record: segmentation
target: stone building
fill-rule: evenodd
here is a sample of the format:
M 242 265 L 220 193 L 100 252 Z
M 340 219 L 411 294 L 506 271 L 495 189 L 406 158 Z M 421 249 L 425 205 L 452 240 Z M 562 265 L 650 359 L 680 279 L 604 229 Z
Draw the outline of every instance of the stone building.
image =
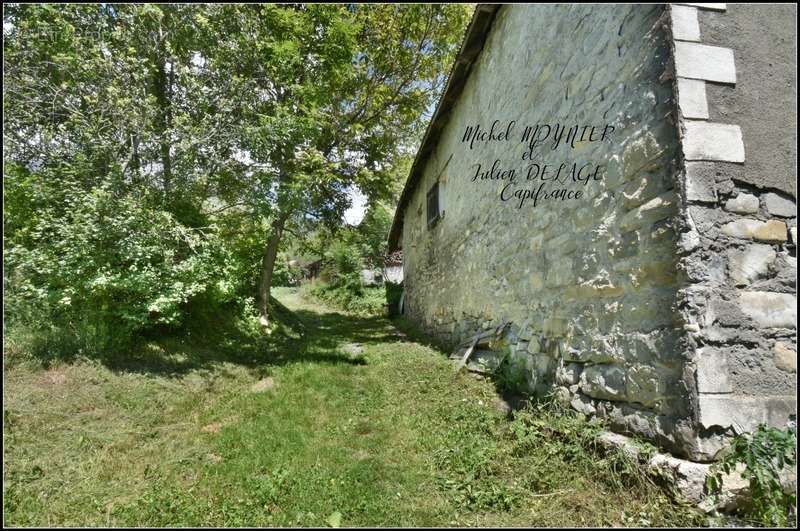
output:
M 522 373 L 527 388 L 538 393 L 554 392 L 581 412 L 606 418 L 614 430 L 645 436 L 674 453 L 699 461 L 711 461 L 726 437 L 764 422 L 783 426 L 796 415 L 796 8 L 792 5 L 685 4 L 662 5 L 563 5 L 479 5 L 406 183 L 389 237 L 390 250 L 403 249 L 404 309 L 422 327 L 455 347 L 483 331 L 506 325 L 498 344 L 507 366 Z

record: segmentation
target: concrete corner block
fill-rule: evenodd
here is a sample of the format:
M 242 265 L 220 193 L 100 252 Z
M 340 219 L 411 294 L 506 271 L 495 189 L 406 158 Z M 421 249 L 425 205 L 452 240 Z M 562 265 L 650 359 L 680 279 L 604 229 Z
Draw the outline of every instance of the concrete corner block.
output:
M 708 119 L 709 117 L 707 100 L 706 95 L 705 81 L 692 79 L 678 78 L 678 101 L 681 112 L 685 118 L 702 119 Z
M 678 40 L 693 41 L 700 41 L 700 31 L 698 19 L 697 8 L 683 5 L 673 5 L 671 9 L 672 19 L 672 29 L 673 37 Z
M 675 41 L 675 61 L 676 75 L 679 77 L 704 80 L 714 82 L 736 84 L 736 72 L 733 49 L 701 44 L 693 42 Z
M 685 175 L 686 197 L 687 201 L 702 202 L 709 202 L 713 203 L 717 202 L 716 185 L 713 169 L 713 164 L 706 162 L 687 162 Z
M 741 128 L 737 125 L 690 121 L 684 123 L 685 132 L 683 140 L 683 148 L 686 159 L 691 161 L 696 160 L 719 161 L 743 163 L 745 159 L 745 154 Z
M 740 432 L 751 432 L 761 423 L 773 426 L 784 426 L 791 415 L 796 414 L 796 402 L 794 396 L 753 397 L 748 396 L 710 395 L 701 394 L 698 398 L 698 422 L 705 428 L 716 426 L 725 428 L 733 427 Z
M 731 393 L 733 390 L 728 377 L 728 357 L 725 351 L 710 347 L 704 347 L 697 350 L 696 365 L 696 379 L 698 392 L 703 393 L 713 393 L 718 394 Z

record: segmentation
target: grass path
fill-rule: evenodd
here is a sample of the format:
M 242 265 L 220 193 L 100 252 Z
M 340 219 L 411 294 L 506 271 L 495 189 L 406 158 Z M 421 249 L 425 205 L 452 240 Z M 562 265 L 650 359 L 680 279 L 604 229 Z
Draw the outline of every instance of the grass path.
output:
M 349 317 L 303 299 L 292 289 L 280 289 L 276 295 L 299 319 L 306 331 L 302 338 L 254 342 L 223 327 L 197 331 L 186 336 L 151 341 L 139 351 L 105 359 L 77 359 L 49 365 L 6 358 L 4 397 L 5 517 L 6 525 L 293 526 L 481 526 L 692 525 L 690 512 L 669 502 L 661 491 L 630 472 L 621 461 L 597 455 L 577 442 L 582 424 L 571 421 L 556 425 L 534 415 L 512 423 L 500 408 L 493 384 L 456 372 L 442 354 L 401 334 L 386 319 Z

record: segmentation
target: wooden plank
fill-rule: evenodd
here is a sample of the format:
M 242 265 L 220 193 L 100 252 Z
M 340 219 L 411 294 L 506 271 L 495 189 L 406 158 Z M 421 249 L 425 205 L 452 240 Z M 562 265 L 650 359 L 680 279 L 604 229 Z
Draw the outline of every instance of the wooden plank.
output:
M 467 342 L 463 343 L 459 347 L 450 357 L 453 359 L 458 359 L 457 353 L 461 350 L 462 347 L 466 347 L 466 352 L 461 356 L 456 368 L 460 370 L 466 366 L 469 359 L 475 351 L 476 347 L 485 345 L 491 343 L 491 340 L 502 334 L 502 333 L 508 325 L 508 323 L 503 323 L 495 328 L 477 333 L 472 339 Z
M 464 355 L 457 365 L 456 370 L 459 371 L 465 366 L 469 358 L 472 354 L 480 338 L 480 335 L 476 335 L 472 343 L 469 347 Z

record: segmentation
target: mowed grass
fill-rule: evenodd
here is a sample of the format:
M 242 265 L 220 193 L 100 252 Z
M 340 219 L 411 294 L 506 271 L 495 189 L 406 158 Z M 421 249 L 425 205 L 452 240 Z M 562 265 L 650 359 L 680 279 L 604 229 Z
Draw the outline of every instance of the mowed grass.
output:
M 385 319 L 347 316 L 301 298 L 294 289 L 279 289 L 276 295 L 303 323 L 303 337 L 277 337 L 256 341 L 225 326 L 207 327 L 185 336 L 150 341 L 136 352 L 103 358 L 41 363 L 7 352 L 4 394 L 4 513 L 6 525 L 93 526 L 521 526 L 698 525 L 694 512 L 671 502 L 664 492 L 619 455 L 604 455 L 592 448 L 591 436 L 598 428 L 572 416 L 555 415 L 546 408 L 533 408 L 512 418 L 498 406 L 498 394 L 492 382 L 457 372 L 442 353 L 408 338 Z

